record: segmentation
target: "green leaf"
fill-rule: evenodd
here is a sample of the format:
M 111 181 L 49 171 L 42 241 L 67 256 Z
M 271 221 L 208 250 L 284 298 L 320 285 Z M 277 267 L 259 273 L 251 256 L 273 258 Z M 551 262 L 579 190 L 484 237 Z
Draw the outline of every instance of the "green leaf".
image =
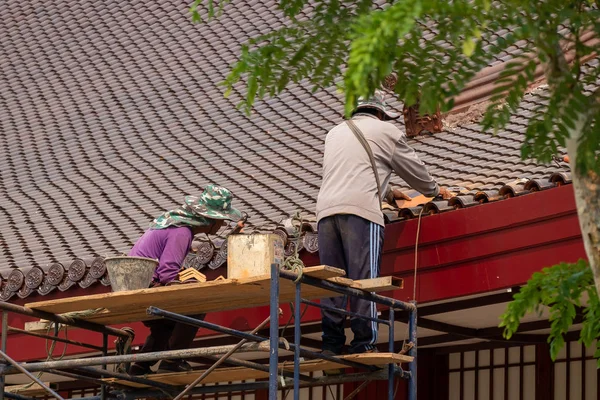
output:
M 202 22 L 202 19 L 198 11 L 194 9 L 194 10 L 191 11 L 192 16 L 192 20 L 194 23 L 198 23 Z
M 470 57 L 472 56 L 476 46 L 476 42 L 475 38 L 471 37 L 469 37 L 463 42 L 462 51 L 465 56 Z
M 585 294 L 587 303 L 583 308 L 584 319 L 579 339 L 587 346 L 591 345 L 592 341 L 600 337 L 600 301 L 594 283 L 593 275 L 586 261 L 580 260 L 574 264 L 559 264 L 553 267 L 545 268 L 540 272 L 534 274 L 524 287 L 514 296 L 514 300 L 508 305 L 506 312 L 502 315 L 500 326 L 504 327 L 504 337 L 508 339 L 518 330 L 519 322 L 527 313 L 545 307 L 549 307 L 549 319 L 551 323 L 551 331 L 548 337 L 551 355 L 554 360 L 565 344 L 564 336 L 569 330 L 582 304 L 583 295 Z
M 258 87 L 258 85 L 256 77 L 251 75 L 248 79 L 247 100 L 248 104 L 252 104 L 256 95 Z

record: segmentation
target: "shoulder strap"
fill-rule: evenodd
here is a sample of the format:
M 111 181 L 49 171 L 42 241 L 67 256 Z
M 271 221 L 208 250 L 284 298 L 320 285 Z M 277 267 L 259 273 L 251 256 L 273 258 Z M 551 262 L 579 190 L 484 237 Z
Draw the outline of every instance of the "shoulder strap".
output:
M 347 120 L 346 122 L 358 140 L 366 151 L 369 157 L 375 178 L 376 179 L 377 189 L 380 207 L 381 208 L 382 197 L 381 194 L 381 187 L 377 170 L 373 153 L 366 139 L 361 131 L 352 120 Z

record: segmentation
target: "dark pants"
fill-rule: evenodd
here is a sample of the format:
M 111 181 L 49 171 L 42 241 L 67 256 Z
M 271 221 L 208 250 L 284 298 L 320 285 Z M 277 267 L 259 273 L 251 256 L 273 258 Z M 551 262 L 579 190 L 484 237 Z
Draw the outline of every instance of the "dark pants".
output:
M 150 328 L 150 333 L 140 351 L 140 353 L 173 350 L 177 350 L 190 348 L 198 330 L 197 327 L 192 326 L 164 319 L 145 321 L 143 324 Z M 157 362 L 138 362 L 137 364 L 148 367 L 153 365 Z M 193 318 L 204 320 L 206 314 L 191 316 Z
M 348 278 L 355 280 L 374 278 L 378 277 L 384 236 L 384 227 L 357 216 L 348 214 L 331 216 L 320 220 L 318 227 L 319 255 L 321 264 L 336 267 L 344 270 Z M 334 312 L 322 310 L 323 350 L 328 350 L 340 355 L 346 339 L 344 331 L 345 316 Z M 377 323 L 358 318 L 351 318 L 351 327 L 354 337 L 350 345 L 350 353 L 360 353 L 373 349 L 377 339 Z M 350 311 L 374 318 L 377 314 L 375 303 L 350 296 Z M 321 304 L 346 310 L 347 296 L 322 299 Z

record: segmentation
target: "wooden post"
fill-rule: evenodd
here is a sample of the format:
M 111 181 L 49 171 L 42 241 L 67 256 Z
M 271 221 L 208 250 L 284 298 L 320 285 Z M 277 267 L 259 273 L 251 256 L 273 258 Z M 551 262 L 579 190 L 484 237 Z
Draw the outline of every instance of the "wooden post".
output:
M 551 359 L 549 345 L 546 343 L 536 344 L 535 381 L 536 388 L 535 393 L 535 400 L 545 400 L 554 398 L 554 364 Z

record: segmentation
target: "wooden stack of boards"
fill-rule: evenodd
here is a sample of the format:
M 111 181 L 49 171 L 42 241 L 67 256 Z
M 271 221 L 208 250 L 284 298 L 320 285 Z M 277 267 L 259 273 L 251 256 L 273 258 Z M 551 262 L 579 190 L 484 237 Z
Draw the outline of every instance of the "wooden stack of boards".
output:
M 193 268 L 187 268 L 178 273 L 179 281 L 183 283 L 190 280 L 194 280 L 198 282 L 206 282 L 207 280 L 206 276 L 200 272 Z

